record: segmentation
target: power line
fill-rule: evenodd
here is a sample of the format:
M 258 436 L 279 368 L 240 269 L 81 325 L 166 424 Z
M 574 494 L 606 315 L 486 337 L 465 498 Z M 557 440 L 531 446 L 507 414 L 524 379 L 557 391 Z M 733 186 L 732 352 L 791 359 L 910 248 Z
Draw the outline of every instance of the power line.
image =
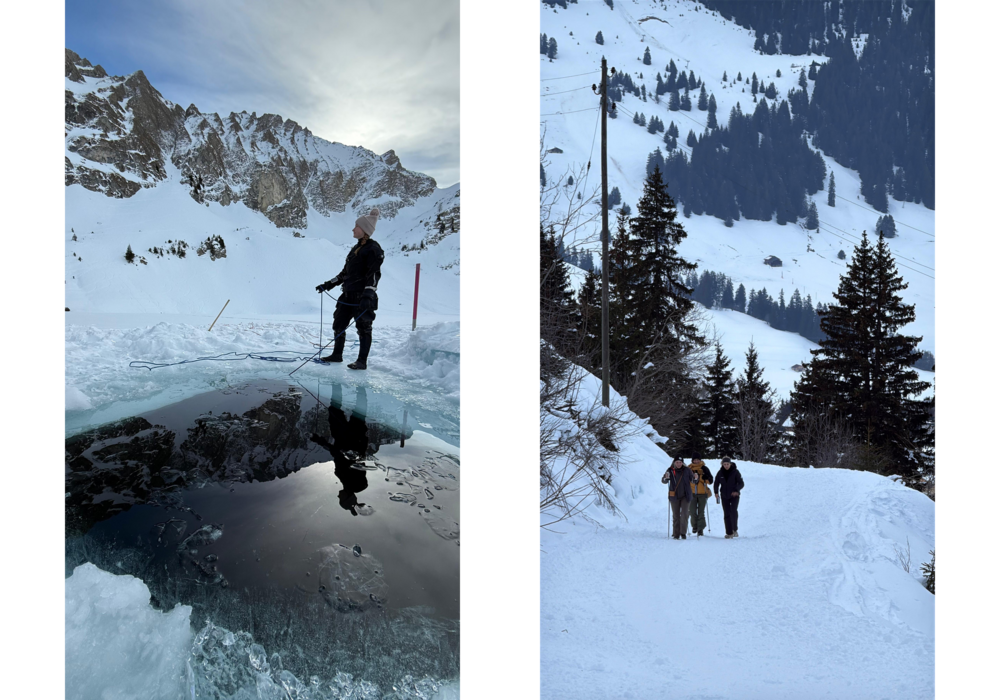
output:
M 880 214 L 880 212 L 843 197 L 840 195 L 835 195 L 836 197 L 873 213 Z M 935 239 L 935 235 L 917 228 L 906 223 L 895 219 L 894 216 L 894 221 L 899 224 L 925 234 Z
M 895 263 L 900 267 L 907 269 L 911 271 L 926 276 L 934 281 L 935 277 L 924 272 L 898 262 Z M 848 243 L 857 245 L 857 241 L 853 241 L 827 229 L 826 232 Z M 825 225 L 821 223 L 819 228 L 823 229 Z M 894 256 L 895 258 L 899 256 Z
M 928 266 L 915 260 L 894 253 L 894 257 L 903 259 L 930 270 L 933 272 L 935 271 L 933 267 Z M 856 238 L 856 235 L 850 233 L 828 223 L 824 224 L 831 227 L 853 238 Z
M 565 112 L 560 112 L 541 114 L 542 117 L 546 116 L 561 115 L 566 115 L 581 112 L 589 111 L 596 108 L 593 107 L 584 109 Z
M 540 82 L 563 79 L 582 76 L 585 75 L 590 75 L 594 73 L 599 72 L 599 70 L 592 70 L 584 73 L 565 76 L 540 79 Z
M 543 97 L 562 94 L 581 90 L 586 89 L 591 89 L 593 86 L 582 86 L 582 87 L 550 93 L 543 93 L 539 96 Z

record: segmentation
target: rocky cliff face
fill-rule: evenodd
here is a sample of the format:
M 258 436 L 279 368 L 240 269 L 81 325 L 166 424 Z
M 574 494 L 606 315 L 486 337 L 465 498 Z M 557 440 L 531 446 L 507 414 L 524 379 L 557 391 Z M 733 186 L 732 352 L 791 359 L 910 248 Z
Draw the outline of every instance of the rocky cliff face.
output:
M 108 76 L 104 69 L 66 49 L 65 132 L 66 146 L 65 185 L 78 184 L 111 197 L 125 198 L 168 179 L 180 178 L 197 201 L 214 201 L 226 206 L 238 201 L 268 217 L 276 226 L 306 228 L 309 205 L 322 214 L 367 211 L 376 199 L 383 218 L 393 218 L 399 209 L 436 190 L 434 178 L 406 170 L 392 150 L 380 156 L 366 149 L 325 141 L 296 123 L 276 115 L 241 112 L 223 116 L 201 113 L 194 104 L 185 109 L 164 99 L 140 70 L 127 77 Z

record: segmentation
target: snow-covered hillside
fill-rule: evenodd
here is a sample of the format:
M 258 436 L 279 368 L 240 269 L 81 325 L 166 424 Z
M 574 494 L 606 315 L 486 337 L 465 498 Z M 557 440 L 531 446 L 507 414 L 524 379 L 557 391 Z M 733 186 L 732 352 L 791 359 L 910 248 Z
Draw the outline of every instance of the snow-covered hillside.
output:
M 834 469 L 805 469 L 739 462 L 746 485 L 740 503 L 739 539 L 725 540 L 721 506 L 709 501 L 710 528 L 705 537 L 675 541 L 668 538 L 669 504 L 660 478 L 669 466 L 666 452 L 653 441 L 662 439 L 634 417 L 632 437 L 617 444 L 623 467 L 611 479 L 615 502 L 625 517 L 616 517 L 592 504 L 584 513 L 541 532 L 541 671 L 543 698 L 646 698 L 772 700 L 811 698 L 932 698 L 934 694 L 934 597 L 922 586 L 919 568 L 934 547 L 934 504 L 927 496 L 871 473 Z M 600 381 L 588 374 L 575 404 L 583 410 L 599 398 Z M 899 553 L 910 549 L 910 572 L 901 565 Z M 720 467 L 719 460 L 707 460 L 713 475 Z
M 823 56 L 764 55 L 754 52 L 754 34 L 689 0 L 615 0 L 613 10 L 602 0 L 581 0 L 565 9 L 541 4 L 541 31 L 558 41 L 558 53 L 554 61 L 540 55 L 541 117 L 546 136 L 545 148 L 563 151 L 546 154 L 549 181 L 592 160 L 598 169 L 599 144 L 594 142 L 599 103 L 589 87 L 600 82 L 600 57 L 607 56 L 609 66 L 630 73 L 636 85 L 645 84 L 648 102 L 627 93 L 620 105 L 630 113 L 641 112 L 648 118 L 656 114 L 667 126 L 673 121 L 680 131 L 679 148 L 691 153 L 685 142 L 688 131 L 704 132 L 707 111 L 669 111 L 664 97 L 658 104 L 653 101 L 657 71 L 662 75 L 672 59 L 681 71 L 694 71 L 717 101 L 719 123 L 724 123 L 737 102 L 746 114 L 753 109 L 750 87 L 722 82 L 724 71 L 731 82 L 739 72 L 745 77 L 755 73 L 765 83 L 774 82 L 780 98 L 796 85 L 800 70 Z M 824 156 L 827 169 L 836 178 L 836 207 L 828 207 L 824 190 L 813 196 L 819 212 L 820 231 L 809 231 L 799 225 L 741 219 L 730 229 L 718 218 L 697 215 L 680 219 L 689 235 L 679 250 L 703 270 L 721 271 L 750 290 L 764 287 L 775 297 L 784 288 L 786 299 L 795 287 L 816 302 L 829 303 L 862 230 L 874 235 L 879 214 L 861 199 L 859 174 Z M 919 348 L 934 352 L 934 212 L 921 205 L 889 200 L 889 212 L 896 221 L 897 237 L 888 241 L 908 287 L 903 300 L 916 305 L 916 321 L 903 332 L 924 337 Z M 609 187 L 619 187 L 623 201 L 633 208 L 641 194 L 647 157 L 656 148 L 664 149 L 662 134 L 651 134 L 624 112 L 608 123 Z M 599 219 L 589 230 L 578 233 L 579 239 L 592 240 L 596 258 Z M 770 254 L 782 259 L 783 267 L 772 268 L 762 263 Z M 641 62 L 647 47 L 651 55 L 651 66 Z M 847 260 L 838 259 L 838 251 L 845 250 Z M 605 44 L 594 41 L 599 30 Z

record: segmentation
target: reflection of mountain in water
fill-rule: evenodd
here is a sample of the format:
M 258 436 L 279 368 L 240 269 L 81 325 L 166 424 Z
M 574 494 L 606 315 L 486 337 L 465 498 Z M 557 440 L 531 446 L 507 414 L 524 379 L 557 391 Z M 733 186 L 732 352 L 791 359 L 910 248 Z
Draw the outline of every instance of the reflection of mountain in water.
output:
M 338 385 L 330 409 L 286 385 L 266 389 L 244 387 L 224 394 L 233 396 L 228 402 L 221 391 L 186 401 L 160 411 L 109 424 L 66 439 L 66 533 L 85 533 L 92 525 L 142 502 L 178 506 L 172 493 L 208 482 L 270 481 L 334 456 L 344 488 L 341 501 L 344 508 L 358 514 L 357 494 L 367 485 L 364 473 L 352 466 L 376 453 L 380 445 L 400 440 L 401 429 L 368 416 L 367 397 L 360 388 L 350 418 L 344 413 Z M 245 410 L 215 412 L 199 410 L 208 403 L 207 396 L 214 400 L 213 406 L 230 403 Z M 266 399 L 245 409 L 257 394 Z

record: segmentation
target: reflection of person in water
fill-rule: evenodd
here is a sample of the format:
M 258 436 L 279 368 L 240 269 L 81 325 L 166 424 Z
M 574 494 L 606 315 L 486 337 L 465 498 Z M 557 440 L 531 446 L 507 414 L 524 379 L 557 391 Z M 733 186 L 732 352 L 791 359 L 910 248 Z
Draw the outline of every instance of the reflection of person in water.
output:
M 357 494 L 368 487 L 367 472 L 359 463 L 377 451 L 377 446 L 369 446 L 368 427 L 365 419 L 367 411 L 367 396 L 364 387 L 357 387 L 355 405 L 349 419 L 343 409 L 342 390 L 340 386 L 335 384 L 328 413 L 330 440 L 314 434 L 312 440 L 329 450 L 335 462 L 335 474 L 342 484 L 343 488 L 338 495 L 340 506 L 357 517 L 360 508 L 364 508 L 365 504 L 358 502 Z

